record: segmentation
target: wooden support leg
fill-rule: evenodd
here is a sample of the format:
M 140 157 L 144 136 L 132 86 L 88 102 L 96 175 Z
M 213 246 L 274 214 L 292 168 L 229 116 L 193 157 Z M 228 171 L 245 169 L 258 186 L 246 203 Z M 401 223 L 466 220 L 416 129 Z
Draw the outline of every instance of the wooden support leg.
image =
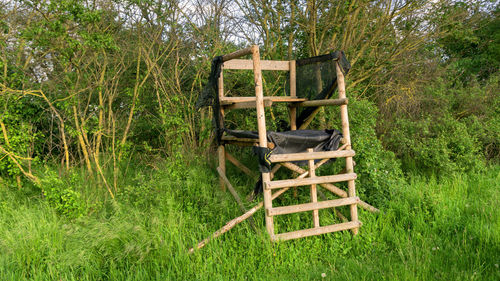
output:
M 343 137 L 347 143 L 346 149 L 351 149 L 351 141 L 350 136 L 348 116 L 347 105 L 345 104 L 340 106 L 342 129 Z M 337 61 L 336 66 L 337 83 L 338 87 L 339 99 L 346 98 L 345 85 L 344 76 L 340 66 Z M 345 160 L 347 173 L 353 173 L 354 169 L 353 161 L 352 157 L 346 157 Z M 356 193 L 355 190 L 355 184 L 354 180 L 348 180 L 348 193 L 349 197 L 354 197 Z M 355 204 L 350 205 L 351 221 L 358 221 L 357 205 Z M 358 232 L 358 228 L 353 228 L 352 231 L 355 236 Z
M 256 100 L 256 106 L 258 126 L 259 142 L 259 147 L 267 147 L 267 138 L 264 106 L 263 95 L 262 74 L 261 69 L 260 52 L 258 46 L 255 45 L 251 47 L 252 53 L 253 66 Z M 262 173 L 264 204 L 266 210 L 272 208 L 272 195 L 271 190 L 266 188 L 263 183 L 269 182 L 271 176 L 269 172 L 266 173 Z M 266 211 L 265 219 L 266 221 L 266 228 L 270 236 L 271 240 L 275 240 L 274 229 L 274 222 L 273 217 L 268 215 Z
M 316 184 L 312 184 L 310 193 L 311 201 L 313 203 L 317 202 L 317 191 Z M 314 210 L 312 211 L 313 215 L 313 224 L 315 228 L 320 226 L 319 221 L 319 212 L 318 210 Z M 310 160 L 308 161 L 309 167 L 309 177 L 315 177 L 315 167 L 314 160 Z M 309 148 L 308 151 L 309 153 L 313 152 L 313 148 Z
M 224 176 L 225 176 L 226 169 L 225 156 L 225 149 L 224 145 L 220 145 L 218 148 L 218 170 L 219 168 Z M 221 175 L 219 178 L 221 190 L 226 191 L 225 183 Z

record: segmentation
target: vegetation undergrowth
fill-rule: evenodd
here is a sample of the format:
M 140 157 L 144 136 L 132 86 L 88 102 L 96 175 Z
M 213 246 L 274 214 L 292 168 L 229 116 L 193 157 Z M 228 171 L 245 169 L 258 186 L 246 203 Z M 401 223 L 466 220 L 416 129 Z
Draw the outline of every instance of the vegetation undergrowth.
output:
M 364 224 L 356 238 L 347 232 L 338 233 L 273 244 L 266 237 L 262 210 L 254 216 L 260 233 L 256 234 L 246 221 L 190 256 L 186 250 L 241 213 L 230 195 L 218 189 L 218 181 L 211 167 L 196 159 L 172 169 L 172 163 L 158 163 L 155 169 L 136 169 L 128 187 L 118 195 L 120 200 L 106 200 L 97 211 L 88 211 L 83 217 L 60 213 L 50 200 L 44 200 L 39 188 L 27 186 L 23 194 L 6 184 L 1 185 L 0 202 L 0 280 L 179 280 L 274 280 L 278 279 L 325 280 L 494 280 L 500 278 L 500 213 L 496 205 L 500 198 L 500 166 L 492 166 L 481 172 L 454 174 L 442 178 L 413 176 L 408 182 L 393 187 L 391 199 L 382 206 L 380 215 L 360 210 L 360 219 Z M 307 227 L 311 219 L 298 220 L 291 216 L 285 219 L 288 227 L 296 229 Z M 250 191 L 242 176 L 235 186 L 241 195 Z M 282 200 L 297 201 L 308 194 L 299 191 L 298 199 L 287 193 Z M 320 215 L 323 222 L 336 220 L 331 213 L 326 211 Z M 278 229 L 284 232 L 283 221 L 278 220 Z M 237 175 L 232 168 L 227 173 Z M 81 209 L 76 208 L 76 214 L 81 214 Z

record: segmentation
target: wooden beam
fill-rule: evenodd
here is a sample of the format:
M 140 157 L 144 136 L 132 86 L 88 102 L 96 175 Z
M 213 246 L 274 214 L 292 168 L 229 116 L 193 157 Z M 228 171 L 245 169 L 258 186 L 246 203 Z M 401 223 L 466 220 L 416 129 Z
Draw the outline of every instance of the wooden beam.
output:
M 343 137 L 346 141 L 347 145 L 346 149 L 351 149 L 351 143 L 349 125 L 348 116 L 347 105 L 341 105 L 340 108 L 342 128 Z M 338 61 L 336 63 L 336 71 L 338 90 L 339 99 L 343 99 L 346 98 L 344 75 L 342 71 L 341 67 Z M 354 168 L 353 161 L 352 157 L 345 157 L 346 171 L 349 173 L 354 173 Z M 358 221 L 357 205 L 355 204 L 350 205 L 351 221 Z M 354 197 L 356 193 L 355 190 L 355 184 L 354 179 L 349 181 L 348 182 L 348 191 L 349 197 Z M 358 232 L 358 228 L 353 228 L 352 231 L 355 236 Z
M 266 189 L 270 190 L 275 189 L 286 187 L 300 186 L 304 186 L 314 184 L 330 183 L 347 181 L 356 179 L 357 175 L 354 173 L 345 173 L 347 174 L 342 174 L 326 176 L 317 177 L 311 178 L 297 179 L 293 179 L 273 181 L 264 181 Z
M 222 227 L 215 232 L 210 236 L 206 238 L 201 241 L 194 247 L 189 249 L 188 254 L 194 253 L 195 249 L 200 249 L 210 242 L 212 240 L 220 236 L 233 228 L 238 224 L 249 218 L 259 210 L 263 207 L 264 203 L 260 202 L 255 206 L 242 215 L 233 219 L 228 222 Z M 290 188 L 283 188 L 272 195 L 272 199 L 274 200 Z
M 344 99 L 333 99 L 313 100 L 301 102 L 293 103 L 292 102 L 291 106 L 298 107 L 313 107 L 324 106 L 343 105 L 348 104 L 348 99 L 346 98 L 342 98 Z
M 317 204 L 317 189 L 316 184 L 311 184 L 310 196 L 312 204 Z M 314 160 L 310 160 L 308 161 L 309 171 L 309 176 L 310 178 L 314 178 L 316 177 L 315 172 L 315 165 Z M 313 209 L 313 223 L 314 227 L 318 227 L 320 226 L 319 219 L 319 213 L 317 209 Z M 310 148 L 309 147 L 308 152 L 308 153 L 312 153 L 314 149 Z
M 239 161 L 226 151 L 225 153 L 226 159 L 230 161 L 232 163 L 243 172 L 249 176 L 252 177 L 256 176 L 255 175 L 255 173 Z
M 223 105 L 221 106 L 225 109 L 232 109 L 230 110 L 237 109 L 241 109 L 254 108 L 256 107 L 256 103 L 253 101 L 247 101 L 249 102 L 244 102 L 232 103 Z M 271 107 L 273 103 L 273 101 L 268 99 L 269 100 L 264 100 L 264 106 L 267 107 Z
M 269 216 L 282 215 L 301 212 L 314 211 L 327 208 L 338 207 L 357 203 L 361 200 L 357 197 L 347 197 L 349 198 L 344 198 L 324 201 L 307 203 L 280 207 L 276 207 L 267 210 Z M 319 227 L 319 220 L 318 223 L 315 227 Z
M 263 92 L 262 75 L 261 68 L 259 47 L 255 45 L 252 48 L 252 54 L 253 66 L 255 89 L 256 99 L 257 120 L 258 124 L 259 144 L 260 147 L 267 147 L 267 138 L 265 117 L 264 104 Z M 271 190 L 263 188 L 264 204 L 266 209 L 272 208 L 272 195 Z M 269 216 L 265 216 L 266 228 L 272 240 L 274 239 L 274 222 L 273 217 Z M 262 179 L 263 183 L 270 181 L 270 173 L 269 172 L 265 173 L 262 173 Z
M 221 105 L 230 105 L 236 103 L 256 102 L 256 97 L 221 97 L 219 101 Z M 293 97 L 285 96 L 268 96 L 264 97 L 263 95 L 263 101 L 270 101 L 274 103 L 277 102 L 302 102 L 307 100 L 308 99 L 302 98 Z
M 292 59 L 289 63 L 290 74 L 290 82 L 289 80 L 290 86 L 290 97 L 293 97 L 292 98 L 297 96 L 296 91 L 296 61 Z M 291 107 L 289 108 L 290 118 L 290 122 L 291 130 L 296 130 L 297 128 L 296 123 L 297 111 L 296 107 Z
M 219 168 L 218 167 L 217 170 L 221 178 L 223 179 L 227 186 L 230 192 L 236 201 L 240 209 L 243 213 L 246 213 L 247 211 L 240 198 L 233 186 L 232 186 L 230 182 L 223 171 Z M 251 219 L 250 217 L 249 222 L 254 230 L 258 232 L 258 230 L 252 217 Z
M 261 61 L 261 70 L 284 71 L 289 71 L 290 69 L 289 65 L 289 61 L 262 60 Z M 224 63 L 223 66 L 224 69 L 249 70 L 253 70 L 253 61 L 251 60 L 238 59 L 234 59 Z
M 275 237 L 276 240 L 284 241 L 287 240 L 301 238 L 305 237 L 318 235 L 322 234 L 351 229 L 358 228 L 363 224 L 359 221 L 352 221 L 350 222 L 337 224 L 316 228 L 307 229 L 290 232 L 286 233 L 276 234 Z
M 247 55 L 252 54 L 254 46 L 251 46 L 244 49 L 239 50 L 229 54 L 223 55 L 222 59 L 223 61 L 224 62 L 241 57 Z
M 281 154 L 271 155 L 269 158 L 270 161 L 274 163 L 277 162 L 288 162 L 295 161 L 312 160 L 319 159 L 332 158 L 351 157 L 355 155 L 355 151 L 348 149 L 350 150 L 332 151 L 311 152 L 299 153 Z
M 225 146 L 223 145 L 219 145 L 218 148 L 218 168 L 216 168 L 221 170 L 224 175 L 226 170 L 225 155 Z M 226 187 L 224 183 L 224 181 L 221 176 L 219 179 L 219 181 L 221 190 L 226 191 Z

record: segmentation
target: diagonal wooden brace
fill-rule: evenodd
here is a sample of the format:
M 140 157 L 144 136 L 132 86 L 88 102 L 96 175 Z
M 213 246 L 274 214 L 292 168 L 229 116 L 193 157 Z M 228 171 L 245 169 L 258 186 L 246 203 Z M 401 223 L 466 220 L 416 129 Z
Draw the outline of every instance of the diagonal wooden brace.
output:
M 321 186 L 335 194 L 340 197 L 344 198 L 348 197 L 348 193 L 343 190 L 339 188 L 332 184 L 324 183 L 325 184 L 320 184 Z M 292 163 L 286 162 L 282 162 L 281 165 L 291 170 L 292 171 L 303 174 L 308 175 L 308 171 Z M 377 213 L 381 211 L 380 210 L 361 200 L 358 204 L 360 207 L 371 212 Z

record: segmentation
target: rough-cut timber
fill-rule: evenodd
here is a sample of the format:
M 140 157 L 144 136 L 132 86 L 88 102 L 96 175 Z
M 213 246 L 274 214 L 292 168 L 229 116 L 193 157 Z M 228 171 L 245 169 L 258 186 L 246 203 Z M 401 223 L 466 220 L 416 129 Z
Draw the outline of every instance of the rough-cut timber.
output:
M 357 203 L 361 200 L 357 197 L 348 197 L 350 198 L 345 198 L 316 202 L 307 203 L 295 205 L 279 207 L 275 207 L 268 210 L 268 215 L 272 216 L 289 214 L 293 213 L 310 211 L 323 209 L 327 208 L 338 207 Z
M 308 152 L 300 153 L 278 154 L 269 156 L 269 159 L 272 163 L 281 162 L 302 161 L 305 160 L 314 160 L 319 159 L 332 158 L 351 157 L 355 155 L 355 151 L 348 149 L 350 150 L 332 151 Z
M 361 222 L 357 221 L 350 221 L 352 222 L 341 223 L 317 228 L 313 228 L 284 233 L 278 234 L 275 235 L 275 239 L 283 241 L 292 239 L 296 239 L 311 236 L 323 234 L 332 232 L 358 228 L 361 226 Z
M 349 173 L 345 174 L 341 174 L 328 176 L 324 176 L 311 178 L 297 179 L 293 179 L 273 181 L 264 181 L 266 189 L 274 189 L 286 187 L 303 186 L 314 184 L 330 183 L 347 181 L 351 180 L 355 180 L 358 176 L 354 173 Z

